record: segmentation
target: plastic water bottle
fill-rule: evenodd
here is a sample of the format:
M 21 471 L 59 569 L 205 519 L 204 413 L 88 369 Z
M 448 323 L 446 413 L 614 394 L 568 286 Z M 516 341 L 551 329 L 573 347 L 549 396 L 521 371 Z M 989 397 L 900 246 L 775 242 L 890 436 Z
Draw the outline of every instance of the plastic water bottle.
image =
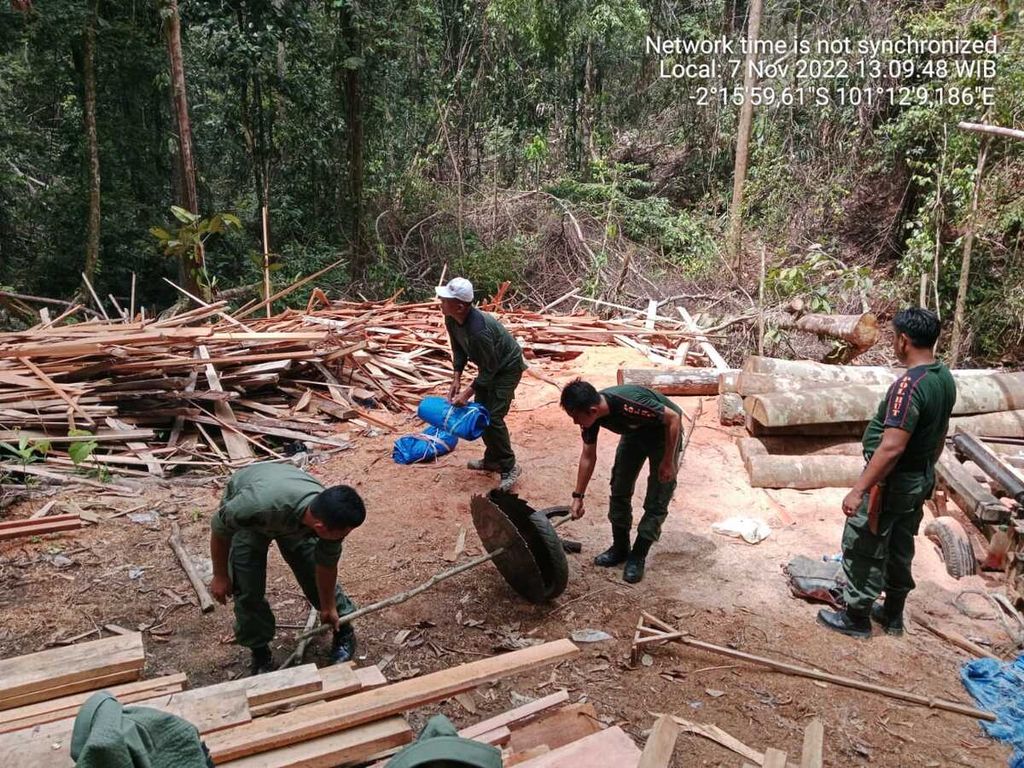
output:
M 830 555 L 822 555 L 822 561 L 827 562 L 842 562 L 843 558 L 841 553 Z

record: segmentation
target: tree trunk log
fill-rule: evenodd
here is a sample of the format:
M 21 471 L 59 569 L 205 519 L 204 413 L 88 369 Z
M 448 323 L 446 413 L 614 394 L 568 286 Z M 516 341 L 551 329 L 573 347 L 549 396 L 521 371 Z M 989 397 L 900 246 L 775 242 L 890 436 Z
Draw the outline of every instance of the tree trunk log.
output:
M 729 426 L 744 425 L 746 416 L 743 406 L 743 400 L 741 396 L 735 393 L 725 393 L 718 396 L 719 422 L 722 425 Z
M 798 378 L 810 378 L 820 381 L 843 381 L 869 384 L 890 383 L 898 376 L 896 369 L 879 366 L 850 366 L 832 365 L 804 360 L 798 361 L 756 356 L 749 356 L 744 364 L 742 371 L 746 373 L 755 373 Z
M 1015 139 L 1024 140 L 1024 130 L 1021 130 L 999 126 L 966 122 L 958 122 L 958 128 L 969 131 Z
M 841 422 L 773 427 L 768 427 L 760 424 L 747 413 L 746 427 L 749 434 L 758 437 L 784 437 L 788 436 L 811 437 L 845 437 L 861 439 L 867 425 L 867 421 Z
M 713 395 L 718 393 L 720 371 L 709 368 L 694 368 L 690 367 L 671 370 L 639 369 L 619 369 L 617 376 L 618 385 L 637 385 L 649 388 L 667 395 Z
M 952 418 L 949 427 L 949 435 L 958 428 L 965 432 L 984 437 L 1001 437 L 1024 438 L 1024 410 L 1010 410 L 1006 411 Z
M 735 379 L 735 391 L 745 397 L 753 395 L 775 392 L 785 392 L 804 391 L 841 386 L 844 382 L 815 379 L 811 377 L 794 377 L 779 375 L 745 372 L 741 372 Z
M 83 35 L 83 56 L 82 65 L 84 98 L 83 103 L 83 119 L 86 137 L 88 160 L 89 194 L 84 267 L 82 271 L 86 280 L 93 281 L 99 262 L 101 215 L 101 190 L 100 161 L 96 117 L 96 82 L 95 49 L 96 27 L 98 11 L 98 0 L 90 0 Z M 80 289 L 81 295 L 85 295 L 86 288 L 84 284 Z
M 807 314 L 797 317 L 783 315 L 772 319 L 781 327 L 794 329 L 815 334 L 822 337 L 838 339 L 848 342 L 857 350 L 864 351 L 873 346 L 878 341 L 879 327 L 877 317 L 871 313 L 864 313 L 859 315 L 839 315 Z
M 766 453 L 773 455 L 800 456 L 863 456 L 862 443 L 839 437 L 768 436 L 760 438 L 740 438 L 758 443 Z
M 749 456 L 746 464 L 750 480 L 751 487 L 768 488 L 814 489 L 829 487 L 847 488 L 852 487 L 859 477 L 865 465 L 863 458 L 854 456 L 778 456 L 753 454 Z

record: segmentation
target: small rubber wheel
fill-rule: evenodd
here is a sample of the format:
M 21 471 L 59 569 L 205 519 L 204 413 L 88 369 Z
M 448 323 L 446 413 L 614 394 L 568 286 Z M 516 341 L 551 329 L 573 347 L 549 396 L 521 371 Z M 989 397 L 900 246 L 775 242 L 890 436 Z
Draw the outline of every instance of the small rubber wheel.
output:
M 925 528 L 924 532 L 926 536 L 940 547 L 948 574 L 958 579 L 977 573 L 978 566 L 975 554 L 969 536 L 959 521 L 949 516 L 941 516 L 930 522 Z

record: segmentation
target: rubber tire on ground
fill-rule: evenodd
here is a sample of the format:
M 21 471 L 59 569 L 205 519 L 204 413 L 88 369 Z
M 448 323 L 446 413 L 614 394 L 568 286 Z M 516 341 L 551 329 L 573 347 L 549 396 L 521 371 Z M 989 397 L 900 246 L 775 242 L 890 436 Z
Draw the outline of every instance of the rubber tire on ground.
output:
M 547 602 L 561 595 L 567 586 L 569 574 L 568 563 L 561 541 L 548 518 L 548 514 L 559 514 L 564 509 L 567 514 L 567 508 L 555 507 L 542 510 L 535 510 L 516 494 L 494 490 L 489 495 L 490 500 L 500 508 L 515 526 L 525 541 L 538 566 L 544 585 L 544 593 L 540 602 Z
M 936 518 L 925 527 L 924 534 L 940 547 L 947 571 L 952 576 L 957 579 L 976 574 L 978 570 L 977 560 L 968 534 L 959 521 L 949 516 L 942 516 Z

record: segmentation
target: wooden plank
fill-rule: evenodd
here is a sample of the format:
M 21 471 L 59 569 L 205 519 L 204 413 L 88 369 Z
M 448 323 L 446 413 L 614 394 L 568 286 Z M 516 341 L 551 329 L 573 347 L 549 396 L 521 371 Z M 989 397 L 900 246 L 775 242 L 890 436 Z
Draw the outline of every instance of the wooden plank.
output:
M 584 738 L 518 764 L 520 768 L 579 768 L 584 765 L 588 768 L 635 768 L 639 762 L 641 753 L 632 740 L 622 729 L 616 726 L 590 735 Z
M 669 716 L 661 716 L 656 722 L 646 744 L 639 763 L 638 768 L 667 768 L 671 761 L 679 731 L 678 727 Z
M 823 768 L 823 745 L 824 733 L 822 721 L 816 717 L 808 725 L 805 730 L 802 748 L 802 754 L 800 764 L 801 768 Z
M 156 460 L 155 456 L 148 451 L 148 447 L 145 443 L 134 441 L 129 438 L 124 438 L 126 445 L 136 451 L 139 457 L 145 461 L 148 471 L 155 476 L 160 477 L 164 476 L 162 465 Z M 104 422 L 113 430 L 126 434 L 132 431 L 131 427 L 127 424 L 117 419 L 111 417 L 107 417 Z
M 578 703 L 562 707 L 552 712 L 547 713 L 532 723 L 514 731 L 510 745 L 513 752 L 522 752 L 543 744 L 554 749 L 590 735 L 602 729 L 593 705 L 588 703 Z
M 552 708 L 568 701 L 568 691 L 563 689 L 555 693 L 482 721 L 463 729 L 458 734 L 463 737 L 472 739 L 502 727 L 523 723 Z
M 215 762 L 219 764 L 349 728 L 419 706 L 444 699 L 487 682 L 575 656 L 580 651 L 570 640 L 560 640 L 465 664 L 458 667 L 395 683 L 373 690 L 358 693 L 335 701 L 309 705 L 298 710 L 211 737 L 207 742 Z
M 103 483 L 79 476 L 72 476 L 55 472 L 51 472 L 35 466 L 10 463 L 0 464 L 0 471 L 12 473 L 18 473 L 41 477 L 69 484 L 80 484 L 109 492 L 120 493 L 134 497 L 138 495 L 135 490 L 126 486 L 109 483 Z
M 82 526 L 82 522 L 78 515 L 59 515 L 49 519 L 45 518 L 37 520 L 32 520 L 30 525 L 22 525 L 0 528 L 0 541 L 24 537 L 38 536 L 77 529 Z
M 75 716 L 80 706 L 94 691 L 80 693 L 53 699 L 0 712 L 0 733 L 4 733 Z M 182 673 L 155 678 L 110 687 L 107 689 L 123 703 L 130 703 L 154 696 L 181 691 L 186 683 L 186 676 Z
M 274 701 L 250 707 L 254 718 L 291 710 L 298 706 L 319 701 L 329 701 L 363 689 L 361 681 L 354 670 L 341 665 L 335 665 L 319 670 L 322 687 L 318 689 Z
M 413 731 L 402 717 L 395 716 L 267 752 L 232 761 L 226 764 L 230 768 L 333 768 L 338 765 L 362 761 L 384 750 L 408 744 L 413 738 Z
M 21 518 L 10 520 L 0 521 L 0 532 L 10 530 L 17 530 L 23 528 L 34 528 L 45 523 L 66 522 L 74 522 L 79 520 L 79 514 L 62 514 L 49 516 L 44 520 L 30 518 Z
M 75 765 L 69 753 L 74 718 L 68 718 L 0 736 L 0 765 L 25 766 L 32 768 L 71 768 Z M 251 720 L 244 692 L 235 692 L 205 698 L 189 697 L 195 691 L 186 691 L 163 699 L 146 700 L 145 706 L 164 711 L 182 718 L 196 726 L 200 734 L 208 734 L 243 725 Z
M 766 748 L 762 768 L 787 768 L 787 754 L 775 748 Z
M 231 459 L 236 461 L 253 459 L 254 455 L 247 441 L 235 432 L 222 428 L 221 431 L 224 442 Z M 218 419 L 233 427 L 237 428 L 238 422 L 231 407 L 227 402 L 214 401 L 214 411 Z M 207 363 L 205 367 L 205 373 L 210 391 L 224 392 L 213 364 Z M 197 349 L 200 359 L 208 361 L 211 357 L 205 345 L 199 345 Z
M 59 397 L 66 402 L 72 410 L 82 416 L 86 423 L 90 425 L 94 424 L 92 417 L 81 408 L 76 401 L 71 398 L 61 387 L 54 382 L 38 367 L 27 357 L 18 357 L 19 361 L 28 368 L 41 380 L 46 387 L 50 389 Z
M 132 681 L 139 678 L 145 660 L 142 633 L 133 633 L 39 652 L 0 661 L 0 711 L 51 697 L 41 695 L 59 686 L 65 688 L 59 696 L 95 688 L 94 680 L 104 678 L 103 684 Z M 40 698 L 24 699 L 40 693 Z
M 361 689 L 365 690 L 369 690 L 387 685 L 388 681 L 379 668 L 375 665 L 369 667 L 361 668 L 354 670 L 358 680 L 359 680 Z

